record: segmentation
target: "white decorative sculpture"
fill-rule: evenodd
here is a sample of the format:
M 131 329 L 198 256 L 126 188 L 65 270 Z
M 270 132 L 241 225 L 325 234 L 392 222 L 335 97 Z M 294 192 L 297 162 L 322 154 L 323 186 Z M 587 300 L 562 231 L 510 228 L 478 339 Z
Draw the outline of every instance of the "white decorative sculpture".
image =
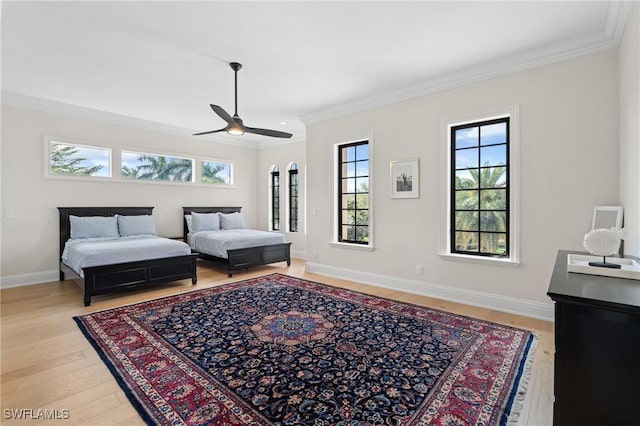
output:
M 606 263 L 606 256 L 610 256 L 616 254 L 619 249 L 621 241 L 621 234 L 622 230 L 608 229 L 601 228 L 599 229 L 595 229 L 585 235 L 583 243 L 586 250 L 594 255 L 603 256 L 603 262 L 589 262 L 590 266 L 613 268 L 621 268 L 620 264 Z

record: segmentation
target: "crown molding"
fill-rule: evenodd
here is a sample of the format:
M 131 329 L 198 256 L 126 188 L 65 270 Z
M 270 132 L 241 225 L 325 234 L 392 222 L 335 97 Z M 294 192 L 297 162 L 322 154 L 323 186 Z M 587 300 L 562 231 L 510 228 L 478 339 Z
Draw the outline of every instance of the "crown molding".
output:
M 192 131 L 185 128 L 123 115 L 45 99 L 28 96 L 12 92 L 2 91 L 0 95 L 2 104 L 54 114 L 58 114 L 76 118 L 91 120 L 103 123 L 135 128 L 184 137 L 191 137 Z M 239 146 L 238 139 L 234 137 L 223 135 L 210 136 L 210 134 L 198 137 L 218 143 Z M 260 149 L 259 142 L 243 140 L 242 147 L 253 149 Z
M 190 129 L 113 113 L 45 99 L 28 96 L 12 92 L 2 91 L 0 95 L 2 104 L 55 114 L 59 114 L 77 118 L 92 120 L 104 123 L 130 127 L 184 137 L 191 137 L 192 132 Z M 253 149 L 261 149 L 298 142 L 302 142 L 306 140 L 304 135 L 297 135 L 289 139 L 279 139 L 269 138 L 269 140 L 254 141 L 245 139 L 241 142 L 242 147 Z M 237 137 L 224 134 L 204 135 L 197 137 L 218 143 L 230 145 L 239 146 Z
M 438 77 L 427 80 L 412 88 L 386 93 L 381 96 L 374 96 L 307 114 L 298 118 L 306 125 L 320 122 L 343 116 L 376 108 L 403 101 L 471 84 L 572 59 L 617 47 L 622 37 L 627 19 L 632 5 L 632 1 L 616 1 L 612 0 L 607 2 L 606 10 L 603 15 L 602 34 L 581 40 L 582 48 L 569 45 L 556 45 L 535 52 L 512 56 L 505 60 L 469 67 L 461 71 L 451 73 L 443 77 Z
M 277 146 L 286 145 L 301 142 L 306 142 L 306 136 L 300 136 L 296 135 L 289 139 L 277 138 L 272 138 L 264 139 L 256 143 L 258 149 L 262 149 L 269 148 Z
M 311 124 L 451 89 L 567 60 L 617 47 L 622 37 L 633 1 L 607 1 L 602 21 L 602 36 L 582 40 L 583 47 L 577 48 L 566 45 L 558 45 L 530 54 L 513 55 L 507 60 L 478 65 L 440 77 L 429 79 L 413 87 L 366 98 L 317 111 L 298 117 L 306 125 Z M 10 92 L 2 91 L 0 96 L 2 104 L 118 125 L 185 137 L 191 136 L 193 130 L 181 127 L 55 101 Z M 292 139 L 242 140 L 241 146 L 252 149 L 262 149 L 306 140 L 306 135 L 296 135 Z M 239 146 L 238 138 L 223 134 L 198 136 L 217 143 Z
M 403 101 L 492 79 L 572 59 L 616 47 L 617 43 L 613 41 L 602 41 L 585 48 L 581 48 L 559 54 L 542 55 L 541 59 L 535 59 L 520 61 L 521 56 L 512 56 L 508 61 L 498 62 L 499 66 L 493 65 L 481 65 L 474 67 L 473 71 L 463 71 L 451 73 L 444 77 L 431 79 L 414 88 L 388 93 L 379 97 L 372 97 L 305 115 L 300 117 L 301 121 L 307 125 L 324 121 L 343 116 L 376 108 Z
M 614 1 L 612 0 L 608 2 L 603 22 L 603 30 L 606 36 L 607 37 L 614 41 L 616 46 L 620 43 L 623 35 L 625 26 L 632 6 L 633 1 Z

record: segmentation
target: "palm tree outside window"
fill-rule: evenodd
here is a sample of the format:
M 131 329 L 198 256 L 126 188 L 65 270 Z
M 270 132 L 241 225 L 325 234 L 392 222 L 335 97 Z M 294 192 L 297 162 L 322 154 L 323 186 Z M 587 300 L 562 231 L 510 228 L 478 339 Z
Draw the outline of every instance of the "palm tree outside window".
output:
M 370 220 L 369 201 L 370 197 L 369 182 L 370 169 L 369 164 L 369 141 L 366 140 L 338 145 L 338 166 L 337 171 L 338 185 L 337 202 L 338 210 L 337 214 L 338 224 L 337 241 L 345 243 L 369 245 L 370 241 Z
M 509 183 L 509 116 L 496 119 L 460 125 L 451 127 L 451 215 L 450 219 L 451 243 L 450 252 L 472 255 L 500 257 L 508 257 L 510 252 L 509 241 L 510 192 Z
M 123 178 L 134 179 L 185 182 L 193 182 L 193 159 L 175 157 L 144 153 L 139 153 L 126 151 L 122 151 L 122 157 L 121 174 Z

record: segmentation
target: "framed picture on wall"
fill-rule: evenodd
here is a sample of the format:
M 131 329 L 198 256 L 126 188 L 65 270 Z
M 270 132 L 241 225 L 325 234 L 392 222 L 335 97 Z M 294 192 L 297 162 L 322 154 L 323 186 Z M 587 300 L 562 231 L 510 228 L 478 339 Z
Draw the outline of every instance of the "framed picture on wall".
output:
M 390 162 L 391 194 L 391 198 L 419 198 L 419 160 L 417 159 L 399 160 Z

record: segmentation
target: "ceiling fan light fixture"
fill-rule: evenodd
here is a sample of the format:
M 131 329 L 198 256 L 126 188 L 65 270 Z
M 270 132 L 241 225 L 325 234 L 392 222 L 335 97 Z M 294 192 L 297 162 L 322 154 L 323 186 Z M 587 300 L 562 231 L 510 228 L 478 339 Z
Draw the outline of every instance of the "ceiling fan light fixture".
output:
M 229 126 L 227 129 L 227 133 L 231 135 L 234 135 L 239 136 L 244 134 L 245 132 L 243 128 L 240 126 L 236 125 L 234 126 Z

